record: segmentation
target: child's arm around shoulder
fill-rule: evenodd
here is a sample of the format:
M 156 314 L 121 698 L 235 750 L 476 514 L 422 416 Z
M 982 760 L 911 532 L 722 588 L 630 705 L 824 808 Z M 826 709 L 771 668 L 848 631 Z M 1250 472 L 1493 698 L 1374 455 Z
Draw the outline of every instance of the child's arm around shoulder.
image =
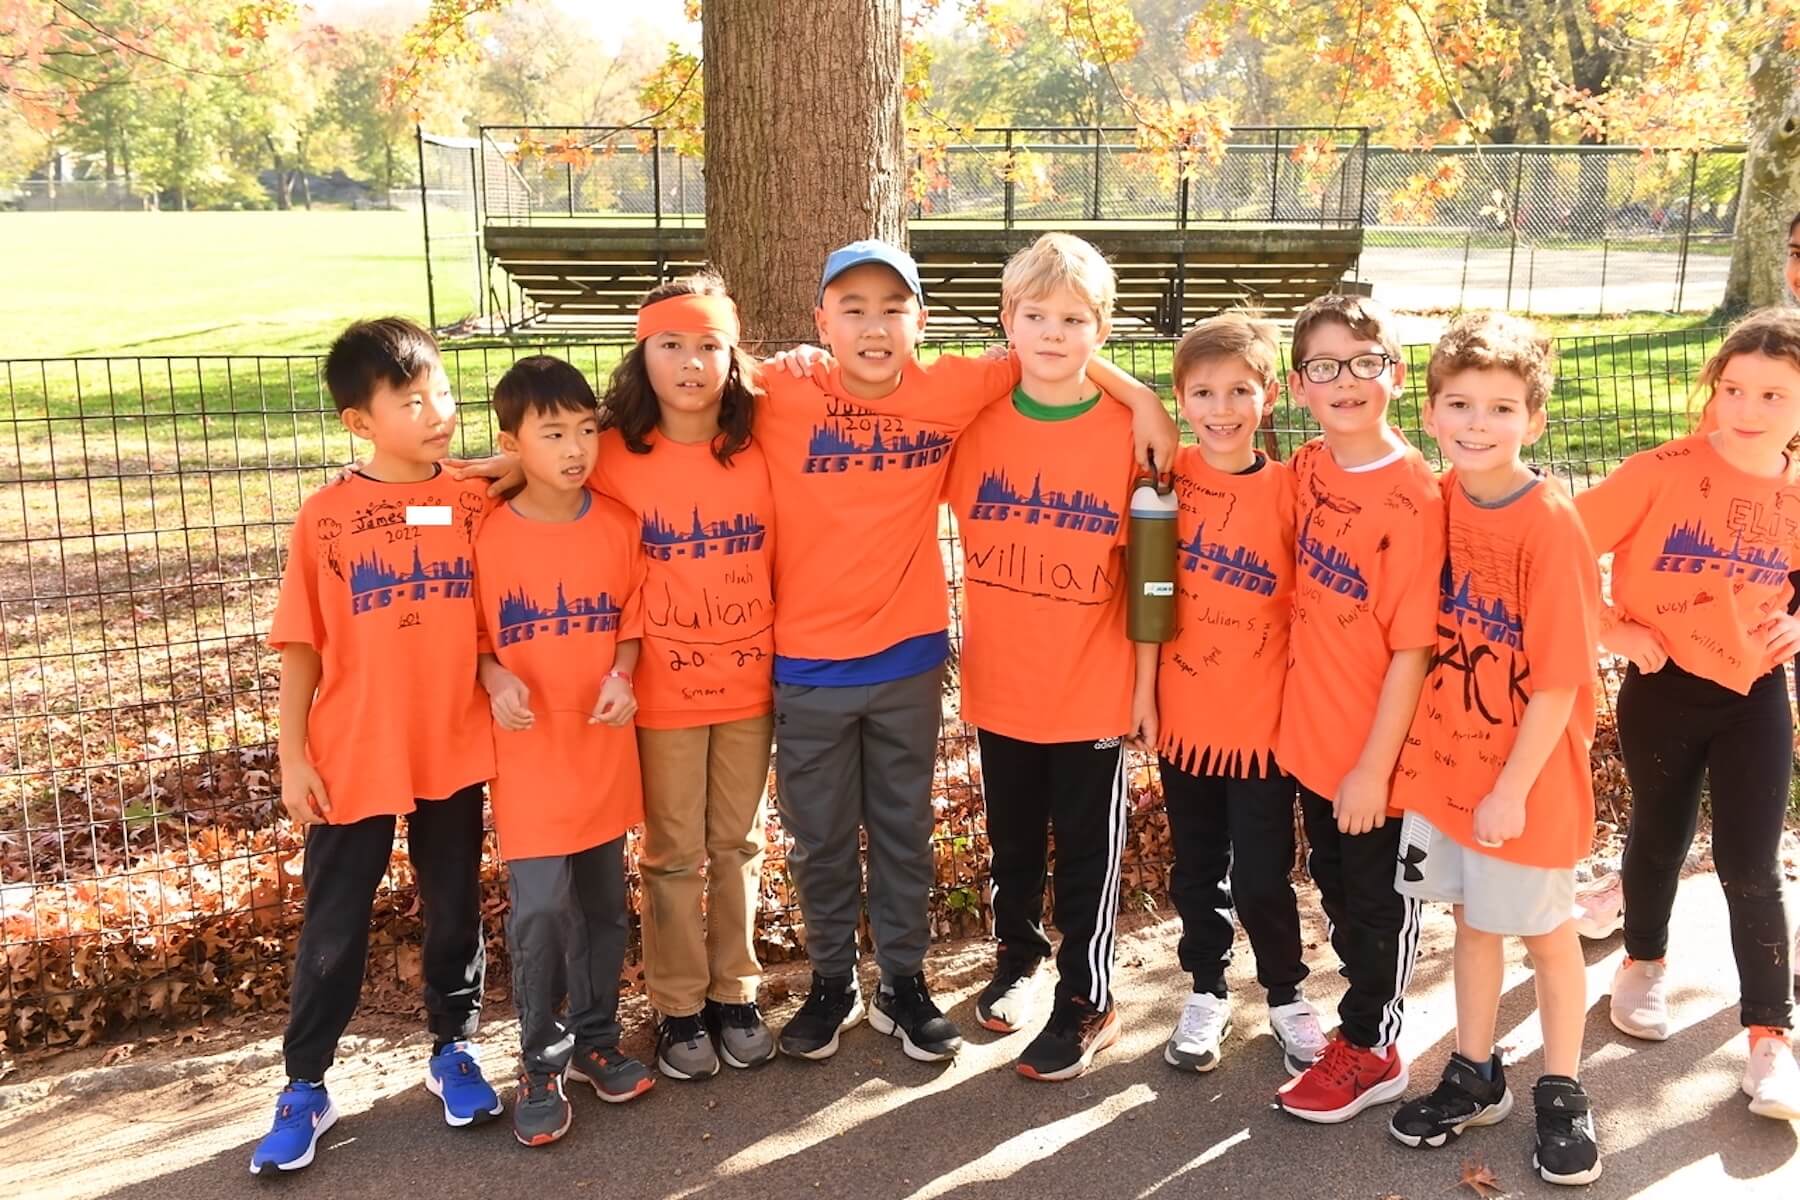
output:
M 1087 378 L 1131 410 L 1134 454 L 1139 465 L 1154 472 L 1160 479 L 1167 479 L 1173 466 L 1179 442 L 1179 429 L 1156 391 L 1099 354 L 1090 357 Z

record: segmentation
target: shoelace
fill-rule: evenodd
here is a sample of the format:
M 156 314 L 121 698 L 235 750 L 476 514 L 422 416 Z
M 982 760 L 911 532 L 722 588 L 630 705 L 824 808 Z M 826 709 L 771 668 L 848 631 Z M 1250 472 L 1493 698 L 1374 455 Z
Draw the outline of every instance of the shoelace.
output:
M 703 1022 L 697 1014 L 686 1016 L 665 1018 L 663 1025 L 672 1040 L 688 1042 L 696 1041 L 705 1036 Z M 596 1052 L 596 1056 L 605 1062 L 605 1056 Z
M 1340 1039 L 1333 1039 L 1327 1046 L 1323 1054 L 1312 1068 L 1322 1080 L 1334 1085 L 1348 1083 L 1354 1079 L 1357 1071 L 1357 1053 L 1348 1043 Z
M 721 1023 L 735 1028 L 744 1029 L 754 1028 L 759 1022 L 760 1018 L 756 1003 L 751 1002 L 738 1004 L 719 1004 L 719 1010 Z
M 1317 1017 L 1312 1013 L 1304 1011 L 1278 1019 L 1278 1023 L 1287 1040 L 1292 1043 L 1304 1046 L 1319 1046 L 1325 1043 L 1323 1031 Z
M 1199 1038 L 1202 1033 L 1217 1029 L 1223 1022 L 1218 1019 L 1219 1007 L 1207 1006 L 1190 1002 L 1183 1007 L 1178 1026 L 1178 1035 L 1185 1038 Z
M 528 1104 L 542 1100 L 555 1092 L 555 1076 L 545 1076 L 540 1079 L 521 1075 L 521 1083 L 524 1093 L 523 1103 Z

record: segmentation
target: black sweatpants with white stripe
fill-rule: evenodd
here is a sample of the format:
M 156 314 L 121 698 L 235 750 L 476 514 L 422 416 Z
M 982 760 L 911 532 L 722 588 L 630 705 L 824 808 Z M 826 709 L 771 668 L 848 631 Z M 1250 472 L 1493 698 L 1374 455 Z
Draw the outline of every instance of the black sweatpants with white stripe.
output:
M 1357 836 L 1340 833 L 1331 801 L 1303 787 L 1299 789 L 1304 825 L 1309 845 L 1308 870 L 1319 889 L 1333 947 L 1349 986 L 1339 1005 L 1340 1033 L 1347 1041 L 1365 1048 L 1382 1049 L 1396 1041 L 1401 1033 L 1404 994 L 1412 975 L 1418 947 L 1420 903 L 1397 892 L 1394 886 L 1402 820 L 1390 815 L 1382 826 Z
M 1001 954 L 1025 959 L 1049 957 L 1052 947 L 1043 925 L 1046 876 L 1050 875 L 1054 923 L 1062 938 L 1057 955 L 1058 998 L 1081 996 L 1103 1012 L 1112 1006 L 1111 986 L 1127 804 L 1121 739 L 1037 744 L 978 729 L 988 833 L 992 854 L 990 903 Z M 1049 861 L 1049 838 L 1054 834 L 1054 864 Z

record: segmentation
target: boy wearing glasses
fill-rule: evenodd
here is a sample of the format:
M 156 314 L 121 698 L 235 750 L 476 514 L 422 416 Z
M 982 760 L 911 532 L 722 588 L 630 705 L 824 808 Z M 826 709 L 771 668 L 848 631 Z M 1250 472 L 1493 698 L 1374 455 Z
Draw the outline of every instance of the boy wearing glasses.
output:
M 1296 589 L 1276 758 L 1298 781 L 1313 875 L 1349 988 L 1339 1004 L 1340 1028 L 1313 1065 L 1280 1089 L 1277 1102 L 1293 1115 L 1318 1123 L 1344 1122 L 1371 1105 L 1399 1100 L 1408 1086 L 1407 1069 L 1397 1049 L 1405 991 L 1417 949 L 1419 902 L 1400 895 L 1393 886 L 1400 842 L 1399 813 L 1390 808 L 1389 785 L 1421 694 L 1436 639 L 1438 584 L 1445 556 L 1445 514 L 1437 482 L 1421 455 L 1387 421 L 1388 406 L 1402 391 L 1406 374 L 1391 316 L 1370 299 L 1328 294 L 1307 305 L 1295 321 L 1289 391 L 1319 423 L 1323 435 L 1297 450 L 1290 464 L 1296 480 Z

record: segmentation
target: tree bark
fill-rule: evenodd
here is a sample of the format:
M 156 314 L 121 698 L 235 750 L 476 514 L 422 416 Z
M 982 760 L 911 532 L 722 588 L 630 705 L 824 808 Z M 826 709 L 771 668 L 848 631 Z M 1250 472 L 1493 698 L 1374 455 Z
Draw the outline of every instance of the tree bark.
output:
M 812 316 L 820 272 L 826 253 L 847 241 L 875 236 L 904 245 L 905 227 L 900 0 L 708 0 L 703 10 L 707 250 L 738 303 L 747 341 L 815 338 Z
M 1800 210 L 1800 54 L 1764 52 L 1752 62 L 1751 136 L 1744 166 L 1731 261 L 1722 312 L 1735 312 L 1782 303 L 1785 297 L 1783 269 L 1788 224 Z

